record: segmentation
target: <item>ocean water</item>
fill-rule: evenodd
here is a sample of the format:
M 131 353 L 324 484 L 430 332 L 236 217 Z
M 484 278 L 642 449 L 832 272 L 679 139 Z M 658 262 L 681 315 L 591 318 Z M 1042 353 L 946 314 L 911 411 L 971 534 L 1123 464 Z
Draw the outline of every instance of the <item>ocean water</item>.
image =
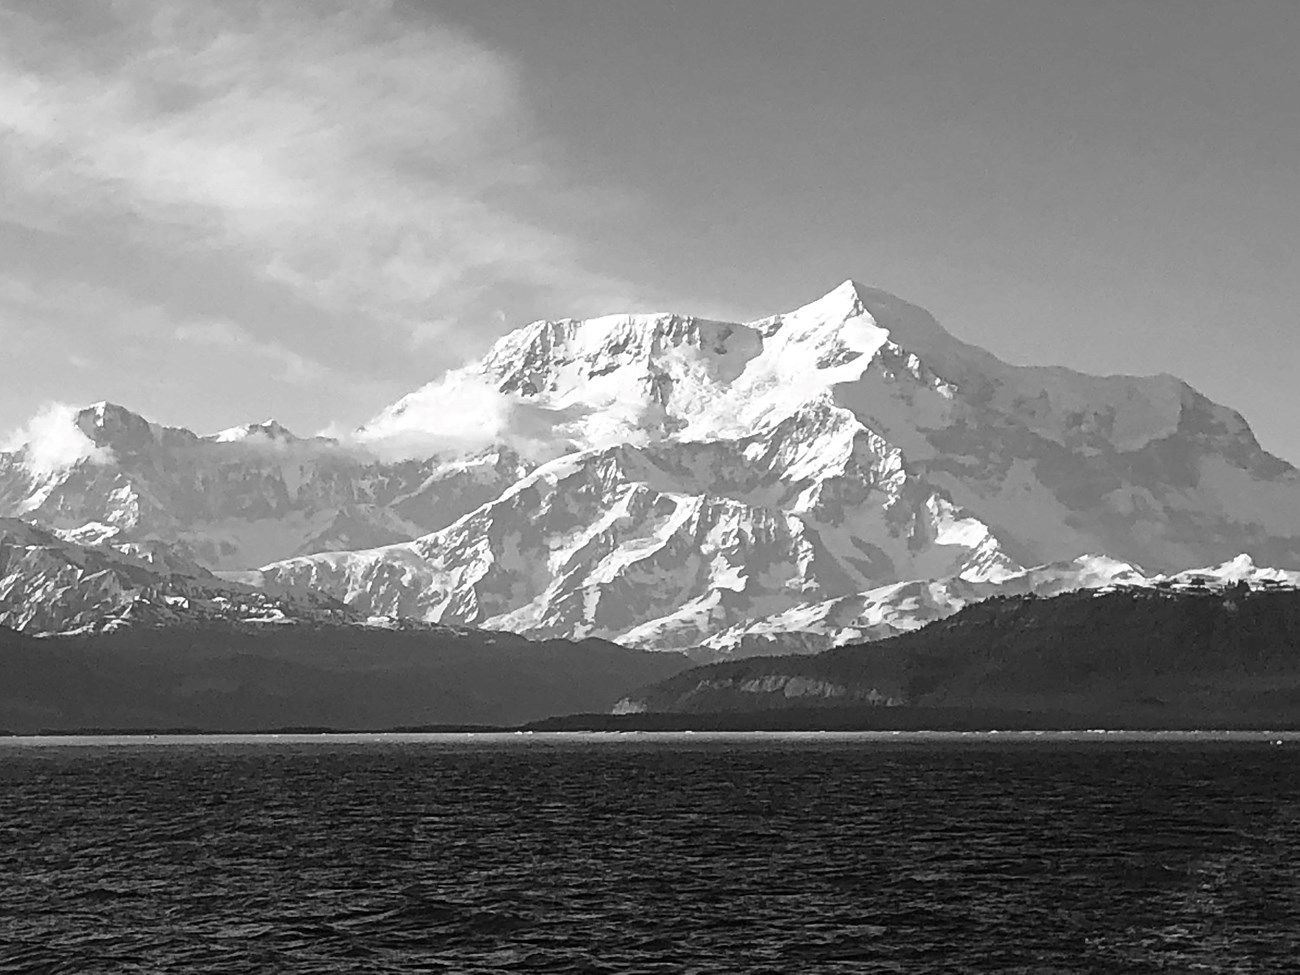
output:
M 1293 973 L 1300 971 L 1300 739 L 1256 736 L 877 735 L 362 736 L 329 738 L 22 741 L 0 743 L 0 973 L 226 973 L 726 972 Z

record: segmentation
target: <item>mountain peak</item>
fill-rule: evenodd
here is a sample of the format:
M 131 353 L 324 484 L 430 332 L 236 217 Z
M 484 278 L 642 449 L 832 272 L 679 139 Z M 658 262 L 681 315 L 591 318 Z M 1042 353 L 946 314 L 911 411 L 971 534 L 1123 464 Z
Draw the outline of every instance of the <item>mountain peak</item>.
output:
M 824 300 L 833 298 L 841 301 L 862 302 L 866 293 L 873 290 L 850 277 L 842 282 L 824 296 Z
M 243 441 L 254 437 L 273 441 L 289 443 L 301 439 L 272 417 L 259 423 L 248 423 L 225 429 L 212 436 L 212 440 L 223 443 Z
M 76 413 L 75 424 L 97 446 L 118 449 L 139 448 L 155 441 L 153 426 L 143 417 L 120 405 L 106 401 L 99 401 Z
M 102 400 L 91 404 L 78 411 L 78 420 L 85 418 L 90 421 L 101 425 L 113 423 L 126 418 L 143 419 L 140 415 L 119 404 L 106 400 Z
M 824 322 L 839 321 L 860 316 L 866 311 L 865 295 L 871 290 L 853 279 L 847 279 L 820 297 L 799 307 L 792 311 L 764 321 L 773 321 L 795 317 L 816 319 Z
M 800 331 L 820 331 L 827 328 L 836 328 L 848 321 L 861 319 L 888 332 L 891 340 L 905 347 L 908 351 L 927 354 L 950 353 L 959 348 L 972 348 L 958 341 L 924 309 L 910 303 L 885 290 L 869 286 L 850 277 L 820 297 L 793 310 L 751 324 L 766 336 L 792 325 Z

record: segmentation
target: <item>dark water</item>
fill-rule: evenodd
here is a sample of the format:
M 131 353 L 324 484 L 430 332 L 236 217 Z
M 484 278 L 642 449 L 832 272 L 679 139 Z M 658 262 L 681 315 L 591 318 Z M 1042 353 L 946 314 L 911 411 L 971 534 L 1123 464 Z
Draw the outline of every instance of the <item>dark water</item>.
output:
M 67 747 L 0 746 L 0 972 L 228 973 L 235 972 L 940 972 L 1300 972 L 1300 741 L 1164 742 L 809 737 L 529 739 Z

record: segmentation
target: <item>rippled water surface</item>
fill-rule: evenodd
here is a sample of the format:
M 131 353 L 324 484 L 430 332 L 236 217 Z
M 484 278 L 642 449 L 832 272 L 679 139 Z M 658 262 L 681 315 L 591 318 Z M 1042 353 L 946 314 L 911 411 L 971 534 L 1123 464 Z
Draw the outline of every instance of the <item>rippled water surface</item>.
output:
M 295 741 L 0 745 L 0 972 L 228 973 L 233 972 L 930 972 L 1300 972 L 1300 741 L 1021 739 L 762 735 L 392 739 Z

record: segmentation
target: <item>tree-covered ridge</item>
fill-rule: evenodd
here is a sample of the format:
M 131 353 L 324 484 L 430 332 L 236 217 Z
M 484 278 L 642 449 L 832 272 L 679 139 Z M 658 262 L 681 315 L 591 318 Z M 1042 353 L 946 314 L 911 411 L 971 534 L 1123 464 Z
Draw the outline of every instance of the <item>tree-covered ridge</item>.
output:
M 1300 714 L 1300 591 L 1252 590 L 1240 585 L 1223 590 L 1121 589 L 1103 593 L 1075 592 L 1048 599 L 1012 597 L 990 599 L 918 631 L 871 644 L 842 647 L 816 655 L 749 659 L 694 668 L 630 697 L 623 709 L 657 712 L 695 712 L 877 705 L 940 708 L 1062 709 L 1081 714 L 1139 708 L 1158 714 Z

